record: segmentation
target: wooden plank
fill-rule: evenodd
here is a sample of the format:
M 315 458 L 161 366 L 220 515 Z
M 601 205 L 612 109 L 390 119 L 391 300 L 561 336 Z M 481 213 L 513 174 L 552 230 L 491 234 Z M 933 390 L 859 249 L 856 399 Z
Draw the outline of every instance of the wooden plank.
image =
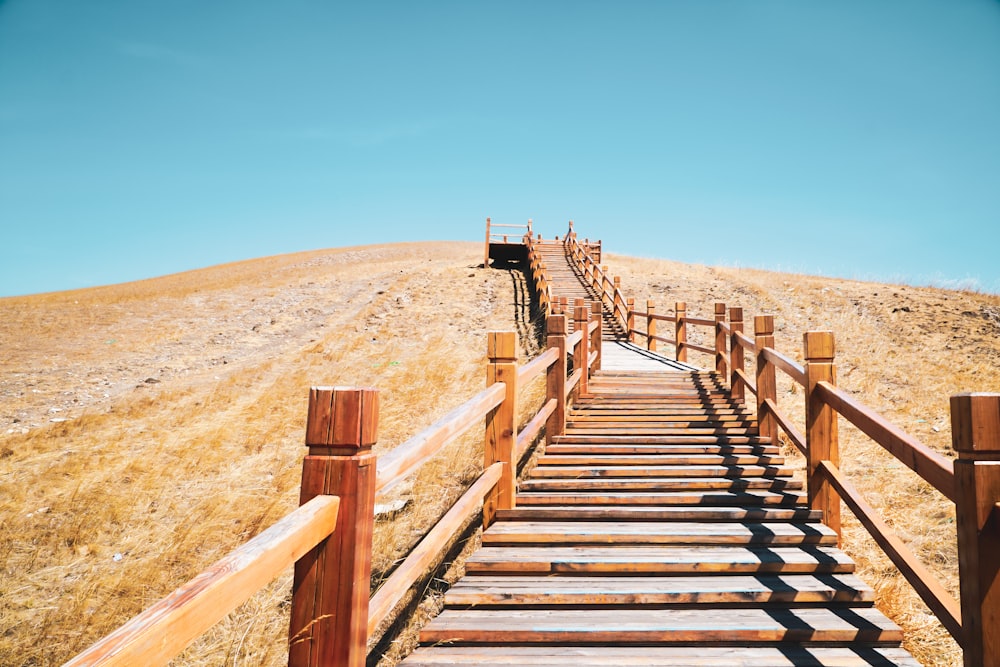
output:
M 498 521 L 523 521 L 546 520 L 575 521 L 610 520 L 619 521 L 738 521 L 759 522 L 782 521 L 813 522 L 821 520 L 821 512 L 802 507 L 772 508 L 731 506 L 720 507 L 698 506 L 673 506 L 599 507 L 568 505 L 526 506 L 497 512 Z M 608 505 L 613 503 L 613 499 L 608 499 Z
M 584 491 L 534 492 L 522 490 L 518 495 L 518 506 L 547 505 L 617 505 L 641 506 L 656 505 L 701 505 L 718 506 L 737 505 L 741 506 L 752 505 L 766 506 L 785 505 L 800 505 L 805 503 L 806 497 L 804 493 L 793 491 L 774 492 L 763 490 L 724 491 L 702 490 L 691 490 L 686 488 L 680 491 L 670 492 L 640 492 Z
M 570 576 L 557 577 L 549 576 L 483 575 L 464 577 L 445 594 L 445 604 L 450 607 L 590 605 L 615 606 L 698 604 L 810 604 L 835 602 L 869 605 L 874 601 L 874 591 L 853 574 L 816 576 L 812 575 L 714 576 L 703 575 L 660 577 Z
M 867 608 L 727 609 L 724 614 L 715 609 L 677 609 L 667 608 L 654 611 L 630 609 L 551 609 L 499 610 L 489 609 L 445 610 L 420 632 L 420 642 L 473 643 L 503 641 L 521 643 L 641 643 L 646 644 L 708 642 L 798 642 L 827 643 L 864 642 L 872 644 L 897 645 L 902 639 L 902 630 L 878 611 Z
M 793 471 L 790 467 L 778 466 L 736 465 L 609 465 L 605 466 L 591 465 L 581 466 L 540 466 L 532 470 L 529 475 L 530 479 L 543 478 L 555 479 L 560 478 L 582 479 L 619 477 L 638 478 L 655 478 L 670 477 L 683 478 L 694 477 L 699 478 L 790 477 Z
M 644 646 L 577 646 L 560 644 L 553 646 L 518 646 L 514 645 L 492 646 L 453 646 L 439 645 L 420 648 L 400 664 L 406 667 L 440 667 L 450 665 L 516 666 L 587 667 L 721 667 L 921 667 L 904 649 L 883 647 L 765 646 Z
M 744 478 L 737 479 L 717 478 L 681 478 L 645 478 L 541 479 L 526 479 L 521 484 L 521 488 L 526 491 L 551 490 L 590 490 L 613 491 L 617 490 L 640 491 L 646 490 L 669 491 L 720 490 L 740 491 L 749 489 L 784 490 L 798 490 L 803 488 L 803 484 L 800 480 L 784 479 Z
M 741 573 L 805 573 L 809 574 L 850 573 L 854 571 L 854 562 L 838 549 L 822 546 L 792 547 L 718 546 L 601 546 L 579 547 L 569 546 L 533 547 L 513 546 L 484 547 L 473 554 L 466 563 L 467 573 L 586 573 L 655 574 L 706 572 Z
M 520 521 L 496 523 L 482 534 L 482 545 L 540 544 L 544 545 L 663 544 L 692 545 L 797 545 L 812 544 L 837 545 L 837 534 L 823 524 L 707 522 L 638 522 L 588 521 Z
M 590 455 L 546 454 L 537 459 L 537 466 L 655 466 L 659 465 L 682 466 L 763 466 L 781 466 L 785 460 L 782 456 L 765 456 L 750 454 L 741 455 L 701 454 L 703 455 L 663 453 L 655 455 L 634 455 L 630 456 L 602 454 L 595 453 Z

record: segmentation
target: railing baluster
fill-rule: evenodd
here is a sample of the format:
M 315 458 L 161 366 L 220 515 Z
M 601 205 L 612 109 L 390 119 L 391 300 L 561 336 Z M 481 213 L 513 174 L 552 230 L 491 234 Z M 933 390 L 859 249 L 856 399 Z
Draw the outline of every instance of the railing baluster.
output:
M 755 345 L 757 350 L 756 363 L 757 412 L 759 435 L 764 438 L 769 438 L 772 442 L 777 443 L 777 422 L 765 402 L 769 399 L 773 402 L 777 401 L 776 384 L 776 374 L 774 365 L 769 361 L 764 353 L 765 348 L 774 348 L 774 324 L 773 315 L 754 316 L 754 325 Z
M 951 396 L 952 441 L 959 458 L 954 463 L 956 491 L 956 521 L 958 544 L 960 591 L 964 660 L 965 667 L 1000 667 L 1000 635 L 997 631 L 997 621 L 1000 617 L 1000 468 L 1000 394 L 965 393 Z
M 728 338 L 720 325 L 725 324 L 726 318 L 726 305 L 723 303 L 714 303 L 714 318 L 716 323 L 715 330 L 715 358 L 716 372 L 722 375 L 723 380 L 727 379 L 727 365 L 728 365 L 726 344 Z
M 374 498 L 376 479 L 376 457 L 370 450 L 377 440 L 378 410 L 378 392 L 374 389 L 315 387 L 310 390 L 306 437 L 309 452 L 304 458 L 300 505 L 319 495 L 340 496 L 340 509 L 335 532 L 295 564 L 288 661 L 289 667 L 320 667 L 326 665 L 360 666 L 365 664 L 371 565 Z
M 810 508 L 823 511 L 823 522 L 838 534 L 838 542 L 841 534 L 840 500 L 836 490 L 820 469 L 820 461 L 828 461 L 839 468 L 838 424 L 836 411 L 815 394 L 816 385 L 820 382 L 835 384 L 835 371 L 834 366 L 835 346 L 833 333 L 826 331 L 805 332 L 803 337 L 806 381 L 805 394 L 806 407 L 807 475 L 808 496 Z
M 676 319 L 675 326 L 675 332 L 676 360 L 682 362 L 687 362 L 688 358 L 686 346 L 687 338 L 686 307 L 686 302 L 676 302 L 675 307 L 675 315 Z
M 647 350 L 656 352 L 657 348 L 657 342 L 655 338 L 656 334 L 656 321 L 653 317 L 655 313 L 655 303 L 651 300 L 647 300 L 646 307 L 647 314 L 646 317 L 647 321 L 646 324 Z
M 515 332 L 488 332 L 488 347 L 487 386 L 503 381 L 506 388 L 504 401 L 487 415 L 484 455 L 484 468 L 499 462 L 504 466 L 499 484 L 484 498 L 483 513 L 484 529 L 493 523 L 497 509 L 513 509 L 515 501 L 515 479 L 512 462 L 516 439 L 517 393 L 517 337 Z
M 743 308 L 733 307 L 729 310 L 730 328 L 730 385 L 733 398 L 741 402 L 745 400 L 745 386 L 737 371 L 745 371 L 745 355 L 744 350 L 736 334 L 744 332 Z

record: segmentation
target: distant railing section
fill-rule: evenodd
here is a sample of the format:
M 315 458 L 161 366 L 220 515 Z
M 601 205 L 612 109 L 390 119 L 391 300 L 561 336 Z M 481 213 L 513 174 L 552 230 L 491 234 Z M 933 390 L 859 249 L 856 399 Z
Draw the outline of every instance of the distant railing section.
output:
M 514 332 L 490 332 L 487 337 L 487 387 L 402 444 L 378 457 L 371 449 L 377 443 L 379 394 L 375 388 L 313 387 L 309 394 L 300 508 L 67 663 L 72 666 L 162 665 L 181 652 L 186 646 L 294 562 L 295 567 L 289 640 L 289 666 L 365 665 L 368 640 L 399 605 L 413 585 L 425 576 L 461 528 L 482 508 L 483 526 L 489 527 L 498 511 L 515 507 L 516 467 L 545 430 L 546 441 L 565 432 L 567 407 L 587 391 L 589 375 L 600 366 L 601 319 L 591 320 L 593 307 L 579 299 L 573 310 L 574 332 L 569 334 L 568 315 L 549 298 L 546 302 L 547 350 L 523 366 L 517 363 L 518 341 Z M 373 594 L 370 590 L 375 497 L 409 476 L 450 442 L 485 420 L 484 462 L 481 474 Z M 545 375 L 546 397 L 519 430 L 516 421 L 519 389 Z M 544 266 L 536 254 L 535 282 L 546 283 Z M 531 232 L 523 237 L 530 247 Z
M 744 333 L 743 309 L 714 303 L 712 318 L 691 317 L 684 302 L 675 303 L 672 315 L 657 314 L 655 303 L 647 300 L 645 311 L 637 311 L 634 298 L 622 296 L 619 277 L 611 277 L 576 239 L 572 226 L 565 240 L 567 254 L 621 324 L 631 343 L 644 339 L 648 350 L 657 351 L 658 343 L 673 346 L 676 360 L 687 363 L 689 351 L 712 356 L 715 370 L 729 384 L 734 398 L 744 401 L 747 393 L 754 394 L 760 437 L 777 440 L 780 431 L 805 457 L 809 507 L 823 511 L 824 522 L 841 535 L 840 501 L 850 509 L 962 648 L 966 667 L 1000 666 L 1000 421 L 1000 394 L 968 393 L 951 396 L 952 438 L 958 457 L 954 462 L 923 444 L 836 385 L 834 367 L 835 348 L 833 332 L 811 331 L 803 334 L 803 365 L 775 350 L 773 316 L 755 316 L 753 338 Z M 843 417 L 955 504 L 959 568 L 960 602 L 954 599 L 840 471 L 837 417 Z M 806 423 L 801 431 L 778 406 L 775 371 L 779 370 L 804 389 Z M 711 328 L 712 346 L 695 344 L 688 340 L 688 327 Z M 672 323 L 674 338 L 658 335 L 657 322 Z M 756 360 L 755 376 L 751 379 L 744 365 L 748 354 Z
M 523 244 L 526 238 L 532 236 L 532 222 L 529 218 L 527 224 L 506 224 L 492 223 L 491 218 L 487 216 L 486 221 L 485 250 L 484 257 L 484 267 L 490 268 L 490 244 Z M 519 230 L 519 232 L 510 232 L 505 230 Z

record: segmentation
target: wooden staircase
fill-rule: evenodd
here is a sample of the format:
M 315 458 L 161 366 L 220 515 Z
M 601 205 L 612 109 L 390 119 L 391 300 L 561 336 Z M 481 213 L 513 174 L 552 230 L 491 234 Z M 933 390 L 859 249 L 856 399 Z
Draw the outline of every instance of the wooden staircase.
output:
M 515 509 L 498 511 L 497 521 L 482 534 L 482 547 L 467 560 L 465 576 L 445 595 L 445 609 L 420 632 L 421 647 L 402 663 L 411 667 L 439 665 L 689 665 L 792 666 L 918 665 L 901 646 L 901 630 L 873 606 L 873 591 L 853 574 L 854 562 L 838 548 L 837 537 L 805 503 L 805 494 L 773 442 L 759 437 L 755 417 L 731 395 L 715 373 L 663 366 L 655 370 L 603 370 L 592 376 L 588 393 L 571 408 L 565 436 L 556 437 L 519 485 Z M 560 267 L 554 250 L 547 267 L 570 296 L 587 288 Z

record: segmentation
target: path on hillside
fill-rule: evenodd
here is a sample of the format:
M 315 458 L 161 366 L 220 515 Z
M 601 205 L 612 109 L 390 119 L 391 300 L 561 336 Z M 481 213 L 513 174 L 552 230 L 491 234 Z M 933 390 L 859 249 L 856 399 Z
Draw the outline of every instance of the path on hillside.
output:
M 873 591 L 853 575 L 854 563 L 838 548 L 836 534 L 820 522 L 820 514 L 807 508 L 801 482 L 794 480 L 776 445 L 758 435 L 756 419 L 713 372 L 702 371 L 629 347 L 605 312 L 604 367 L 590 380 L 589 391 L 570 410 L 565 436 L 557 436 L 519 486 L 514 510 L 501 510 L 466 565 L 466 575 L 445 595 L 445 610 L 421 631 L 421 647 L 402 663 L 411 667 L 438 665 L 812 665 L 918 665 L 900 646 L 901 630 L 873 606 Z M 594 298 L 553 243 L 542 246 L 555 296 Z

